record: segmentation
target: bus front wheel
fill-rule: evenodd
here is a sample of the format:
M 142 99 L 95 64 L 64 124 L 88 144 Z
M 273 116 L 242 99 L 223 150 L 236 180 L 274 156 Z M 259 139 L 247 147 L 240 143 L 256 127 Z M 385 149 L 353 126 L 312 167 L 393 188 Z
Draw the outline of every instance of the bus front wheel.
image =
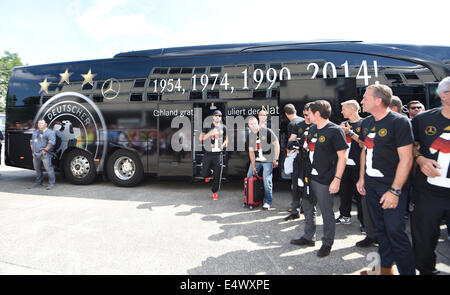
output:
M 114 152 L 109 158 L 107 165 L 107 174 L 110 180 L 115 184 L 119 186 L 131 187 L 136 185 L 142 180 L 143 176 L 143 167 L 139 157 L 132 152 L 127 150 L 119 149 Z
M 97 175 L 94 162 L 92 156 L 88 152 L 81 150 L 76 149 L 71 151 L 65 156 L 64 165 L 64 173 L 68 180 L 74 184 L 79 184 L 84 185 L 92 183 L 96 178 Z

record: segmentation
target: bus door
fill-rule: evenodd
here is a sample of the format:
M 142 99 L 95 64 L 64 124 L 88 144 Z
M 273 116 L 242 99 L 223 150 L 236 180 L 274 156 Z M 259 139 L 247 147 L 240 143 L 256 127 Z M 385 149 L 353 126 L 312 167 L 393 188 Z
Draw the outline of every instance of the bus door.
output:
M 207 119 L 217 110 L 221 111 L 222 115 L 222 123 L 226 126 L 226 103 L 222 102 L 207 102 L 203 103 L 194 103 L 194 114 L 193 135 L 192 139 L 193 145 L 193 153 L 192 166 L 194 179 L 202 179 L 201 175 L 202 163 L 203 157 L 205 153 L 205 150 L 203 142 L 201 142 L 199 138 L 205 123 L 212 121 Z M 227 171 L 227 162 L 228 162 L 226 153 L 223 154 L 222 175 L 222 179 L 226 179 Z
M 193 108 L 191 103 L 172 101 L 167 103 L 163 102 L 158 104 L 158 108 L 154 111 L 154 115 L 158 118 L 158 176 L 167 177 L 192 177 L 192 128 Z

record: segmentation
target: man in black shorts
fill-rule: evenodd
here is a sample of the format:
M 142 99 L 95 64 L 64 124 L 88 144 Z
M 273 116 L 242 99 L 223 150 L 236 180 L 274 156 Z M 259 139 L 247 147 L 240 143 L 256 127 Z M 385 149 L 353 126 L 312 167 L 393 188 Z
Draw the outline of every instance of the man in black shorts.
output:
M 291 240 L 291 244 L 303 246 L 315 246 L 314 238 L 316 230 L 315 206 L 317 203 L 322 213 L 323 225 L 323 232 L 322 245 L 317 254 L 318 257 L 324 257 L 329 255 L 334 242 L 335 232 L 335 221 L 333 207 L 333 194 L 336 194 L 339 190 L 346 163 L 346 151 L 348 147 L 345 140 L 345 135 L 342 129 L 337 125 L 328 120 L 331 114 L 331 106 L 328 101 L 323 100 L 319 100 L 310 104 L 310 121 L 315 124 L 309 129 L 308 140 L 308 147 L 312 170 L 310 183 L 311 187 L 311 196 L 303 199 L 302 205 L 304 210 L 305 220 L 304 235 L 299 239 L 295 240 Z
M 421 274 L 428 275 L 437 273 L 435 268 L 436 262 L 435 250 L 440 232 L 440 223 L 443 218 L 450 216 L 450 76 L 439 82 L 438 92 L 442 101 L 442 106 L 423 113 L 417 114 L 412 120 L 415 142 L 415 156 L 417 167 L 413 183 L 414 193 L 411 198 L 415 208 L 411 215 L 411 229 L 414 255 L 417 268 Z
M 366 196 L 369 210 L 376 227 L 381 263 L 380 274 L 393 274 L 392 264 L 396 263 L 399 273 L 403 275 L 411 275 L 415 274 L 414 258 L 410 242 L 405 230 L 405 215 L 407 207 L 407 192 L 402 189 L 409 175 L 412 165 L 413 159 L 412 155 L 413 137 L 410 121 L 405 117 L 388 109 L 391 101 L 392 91 L 389 87 L 381 84 L 374 84 L 367 87 L 362 102 L 365 111 L 371 113 L 370 117 L 365 118 L 361 126 L 362 131 L 360 139 L 364 142 L 365 148 L 361 151 L 360 170 L 360 175 L 357 185 L 360 194 Z M 369 274 L 366 270 L 361 274 Z
M 201 175 L 205 178 L 205 182 L 209 182 L 212 176 L 214 176 L 212 187 L 212 200 L 218 200 L 218 195 L 217 193 L 220 187 L 223 161 L 223 153 L 227 145 L 226 127 L 222 123 L 222 114 L 220 110 L 216 110 L 213 114 L 213 121 L 211 125 L 203 129 L 199 139 L 204 142 L 205 153 L 203 159 Z

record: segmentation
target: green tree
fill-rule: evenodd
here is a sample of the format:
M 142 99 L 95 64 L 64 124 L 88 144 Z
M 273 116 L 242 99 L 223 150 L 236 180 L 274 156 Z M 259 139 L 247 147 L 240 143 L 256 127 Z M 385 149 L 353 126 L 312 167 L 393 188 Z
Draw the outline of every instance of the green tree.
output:
M 0 111 L 4 111 L 5 107 L 5 100 L 6 98 L 8 85 L 12 70 L 14 67 L 23 65 L 21 60 L 17 53 L 11 53 L 7 51 L 4 51 L 4 55 L 0 59 Z

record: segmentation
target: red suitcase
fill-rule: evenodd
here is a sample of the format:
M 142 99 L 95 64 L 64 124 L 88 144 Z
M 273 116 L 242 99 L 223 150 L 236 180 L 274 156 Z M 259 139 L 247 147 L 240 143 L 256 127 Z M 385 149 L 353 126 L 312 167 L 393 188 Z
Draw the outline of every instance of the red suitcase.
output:
M 264 199 L 264 186 L 263 179 L 260 175 L 255 177 L 245 178 L 244 183 L 244 202 L 243 206 L 245 207 L 249 207 L 251 209 L 254 207 L 261 205 Z

